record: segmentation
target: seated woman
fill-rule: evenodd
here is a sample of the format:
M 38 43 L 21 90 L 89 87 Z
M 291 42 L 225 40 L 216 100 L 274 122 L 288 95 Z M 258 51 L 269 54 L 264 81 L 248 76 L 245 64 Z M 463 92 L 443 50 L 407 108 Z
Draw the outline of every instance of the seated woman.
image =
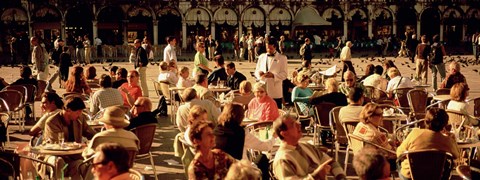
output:
M 230 167 L 236 160 L 232 157 L 226 153 L 219 149 L 212 149 L 215 145 L 215 137 L 213 131 L 214 126 L 211 122 L 205 121 L 195 121 L 191 126 L 191 130 L 189 136 L 192 141 L 195 148 L 196 152 L 193 159 L 188 168 L 188 175 L 189 179 L 224 179 Z
M 266 91 L 266 85 L 262 83 L 258 82 L 254 85 L 253 89 L 253 93 L 254 91 L 255 98 L 252 99 L 248 105 L 248 109 L 249 109 L 247 117 L 250 119 L 254 120 L 258 120 L 259 122 L 264 121 L 273 121 L 277 118 L 279 117 L 279 113 L 276 102 L 270 97 L 268 95 Z
M 82 67 L 77 65 L 78 66 L 74 66 L 71 72 L 68 80 L 66 81 L 65 86 L 66 92 L 74 92 L 84 94 L 89 94 L 92 92 L 89 86 L 87 85 L 85 77 L 83 72 L 83 68 Z
M 191 87 L 195 84 L 193 80 L 189 79 L 189 71 L 188 67 L 183 66 L 180 70 L 179 78 L 176 86 L 179 88 L 186 88 Z
M 232 102 L 241 104 L 245 107 L 248 107 L 248 105 L 250 102 L 255 96 L 254 96 L 252 91 L 252 87 L 251 83 L 245 80 L 240 83 L 238 92 L 240 92 L 234 94 L 234 98 Z M 234 93 L 233 91 L 231 92 Z
M 468 97 L 469 93 L 469 88 L 467 84 L 465 83 L 457 83 L 455 84 L 454 84 L 450 91 L 450 94 L 451 100 L 448 104 L 447 109 L 452 110 L 458 111 L 467 115 L 471 114 L 468 111 L 469 108 L 467 103 L 466 102 L 466 98 Z M 478 125 L 479 123 L 478 119 L 475 118 L 470 116 L 466 116 L 469 117 L 467 121 L 466 120 L 465 125 Z M 453 122 L 449 122 L 450 125 Z
M 241 105 L 237 104 L 227 104 L 224 108 L 218 119 L 219 125 L 215 128 L 214 132 L 216 137 L 216 148 L 221 149 L 233 157 L 237 159 L 247 159 L 247 149 L 253 149 L 261 151 L 266 151 L 271 150 L 275 142 L 275 138 L 270 138 L 269 140 L 265 141 L 260 140 L 242 127 L 241 124 L 244 118 L 244 111 Z
M 86 81 L 89 83 L 97 83 L 97 84 L 99 83 L 99 79 L 95 77 L 97 76 L 96 72 L 96 68 L 93 66 L 88 66 L 85 72 Z
M 364 139 L 379 145 L 388 149 L 395 149 L 389 144 L 387 136 L 382 132 L 380 132 L 377 128 L 383 124 L 383 112 L 382 108 L 373 103 L 367 103 L 364 107 L 360 114 L 360 121 L 355 128 L 354 132 L 352 134 L 356 135 Z M 358 152 L 363 146 L 363 143 L 357 140 L 352 140 L 352 149 L 354 153 Z
M 422 129 L 414 128 L 408 135 L 401 145 L 397 148 L 396 153 L 398 157 L 406 151 L 418 150 L 431 149 L 436 149 L 442 151 L 448 152 L 452 154 L 454 158 L 458 158 L 460 153 L 454 136 L 444 129 L 448 122 L 448 116 L 445 110 L 437 108 L 432 108 L 426 111 L 425 121 L 426 129 Z M 409 163 L 406 158 L 401 164 L 399 176 L 403 176 L 403 179 L 407 179 L 411 178 Z
M 313 111 L 310 104 L 308 103 L 311 96 L 312 96 L 313 92 L 310 88 L 307 87 L 309 83 L 309 76 L 305 74 L 299 74 L 297 77 L 297 86 L 293 88 L 292 95 L 292 102 L 297 103 L 302 114 L 305 115 L 313 115 Z
M 20 70 L 20 78 L 13 82 L 11 85 L 20 85 L 29 84 L 33 85 L 38 88 L 38 83 L 36 79 L 32 77 L 32 71 L 30 67 L 26 66 L 22 66 Z M 8 86 L 8 83 L 5 82 L 2 77 L 2 86 Z
M 357 82 L 361 82 L 371 75 L 374 74 L 374 65 L 372 64 L 367 64 L 366 68 L 365 69 L 365 75 L 358 79 L 357 78 Z
M 315 105 L 313 104 L 318 104 L 324 102 L 328 102 L 336 104 L 338 106 L 344 106 L 348 105 L 347 98 L 345 94 L 338 92 L 338 87 L 339 85 L 335 78 L 328 78 L 325 83 L 326 93 L 324 95 L 316 97 L 312 97 L 310 100 L 310 104 Z
M 191 145 L 192 143 L 192 142 L 189 136 L 191 130 L 190 128 L 193 123 L 197 121 L 208 121 L 208 115 L 206 110 L 200 106 L 196 105 L 194 105 L 190 110 L 188 119 L 189 125 L 190 126 L 187 126 L 185 131 L 184 136 L 185 141 Z

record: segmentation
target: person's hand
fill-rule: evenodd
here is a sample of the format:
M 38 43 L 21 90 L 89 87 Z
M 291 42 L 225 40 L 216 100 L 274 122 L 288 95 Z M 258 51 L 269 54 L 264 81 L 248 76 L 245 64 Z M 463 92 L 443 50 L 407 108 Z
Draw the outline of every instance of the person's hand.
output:
M 259 71 L 260 78 L 261 77 L 262 77 L 266 74 L 262 71 Z
M 333 162 L 333 159 L 329 159 L 317 167 L 317 169 L 312 173 L 312 177 L 313 175 L 315 179 L 319 179 L 324 180 L 326 179 L 326 175 L 330 172 L 331 168 L 331 166 L 329 164 Z
M 122 87 L 120 87 L 119 90 L 125 93 L 128 93 L 128 90 L 126 88 Z
M 269 72 L 268 71 L 265 75 L 266 78 L 274 78 L 274 77 L 273 73 Z

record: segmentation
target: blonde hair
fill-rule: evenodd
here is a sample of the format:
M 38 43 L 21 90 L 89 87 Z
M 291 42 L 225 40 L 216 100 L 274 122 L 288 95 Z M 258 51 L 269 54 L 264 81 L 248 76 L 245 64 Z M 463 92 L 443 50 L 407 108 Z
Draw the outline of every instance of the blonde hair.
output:
M 227 174 L 225 178 L 225 180 L 260 180 L 261 178 L 261 171 L 258 169 L 252 166 L 250 162 L 247 160 L 243 160 L 235 162 L 231 165 Z
M 191 124 L 193 124 L 193 122 L 199 120 L 199 119 L 202 115 L 207 113 L 207 112 L 203 107 L 196 105 L 194 105 L 194 106 L 190 108 L 189 116 L 188 118 L 188 122 Z
M 184 73 L 189 71 L 189 68 L 185 66 L 184 66 L 180 69 L 180 73 Z
M 458 101 L 465 101 L 466 97 L 467 97 L 467 93 L 469 89 L 468 85 L 467 84 L 462 82 L 463 83 L 457 83 L 453 85 L 450 91 L 450 94 L 451 100 Z
M 252 91 L 252 87 L 251 83 L 246 80 L 245 80 L 241 82 L 239 86 L 239 92 L 243 94 L 244 93 L 251 93 Z
M 266 85 L 264 83 L 258 82 L 256 83 L 255 83 L 253 87 L 253 91 L 257 91 L 261 89 L 262 90 L 266 91 Z
M 400 75 L 399 71 L 398 69 L 394 67 L 390 67 L 388 70 L 388 76 L 391 78 L 395 77 L 399 75 Z
M 338 82 L 334 79 L 336 78 L 328 78 L 325 83 L 325 84 L 327 91 L 332 92 L 337 92 L 338 90 Z
M 360 122 L 364 123 L 366 124 L 371 122 L 369 121 L 372 117 L 373 116 L 378 115 L 382 116 L 383 114 L 383 109 L 377 105 L 373 103 L 367 103 L 363 108 L 360 114 Z

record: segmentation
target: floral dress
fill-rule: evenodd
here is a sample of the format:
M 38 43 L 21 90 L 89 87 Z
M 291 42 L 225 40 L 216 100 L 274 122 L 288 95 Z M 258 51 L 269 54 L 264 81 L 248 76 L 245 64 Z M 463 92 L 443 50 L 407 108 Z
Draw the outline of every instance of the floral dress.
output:
M 228 172 L 229 168 L 235 161 L 235 159 L 226 153 L 218 149 L 214 149 L 216 150 L 212 150 L 214 161 L 214 167 L 210 169 L 205 166 L 199 161 L 198 156 L 195 156 L 195 157 L 192 161 L 188 169 L 188 175 L 190 180 L 194 179 L 199 180 L 219 180 L 224 179 Z

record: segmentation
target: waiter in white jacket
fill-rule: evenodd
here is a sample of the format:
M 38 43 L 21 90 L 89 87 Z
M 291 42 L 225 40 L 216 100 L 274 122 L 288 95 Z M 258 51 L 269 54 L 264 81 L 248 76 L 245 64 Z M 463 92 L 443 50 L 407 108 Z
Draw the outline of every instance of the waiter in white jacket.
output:
M 267 52 L 262 54 L 258 58 L 258 60 L 255 71 L 255 75 L 258 80 L 265 83 L 267 88 L 267 94 L 274 99 L 276 103 L 278 108 L 281 109 L 282 105 L 283 94 L 282 89 L 283 80 L 286 79 L 288 74 L 287 69 L 287 57 L 281 54 L 276 51 L 277 42 L 274 37 L 269 37 L 267 44 L 266 42 L 267 48 Z

